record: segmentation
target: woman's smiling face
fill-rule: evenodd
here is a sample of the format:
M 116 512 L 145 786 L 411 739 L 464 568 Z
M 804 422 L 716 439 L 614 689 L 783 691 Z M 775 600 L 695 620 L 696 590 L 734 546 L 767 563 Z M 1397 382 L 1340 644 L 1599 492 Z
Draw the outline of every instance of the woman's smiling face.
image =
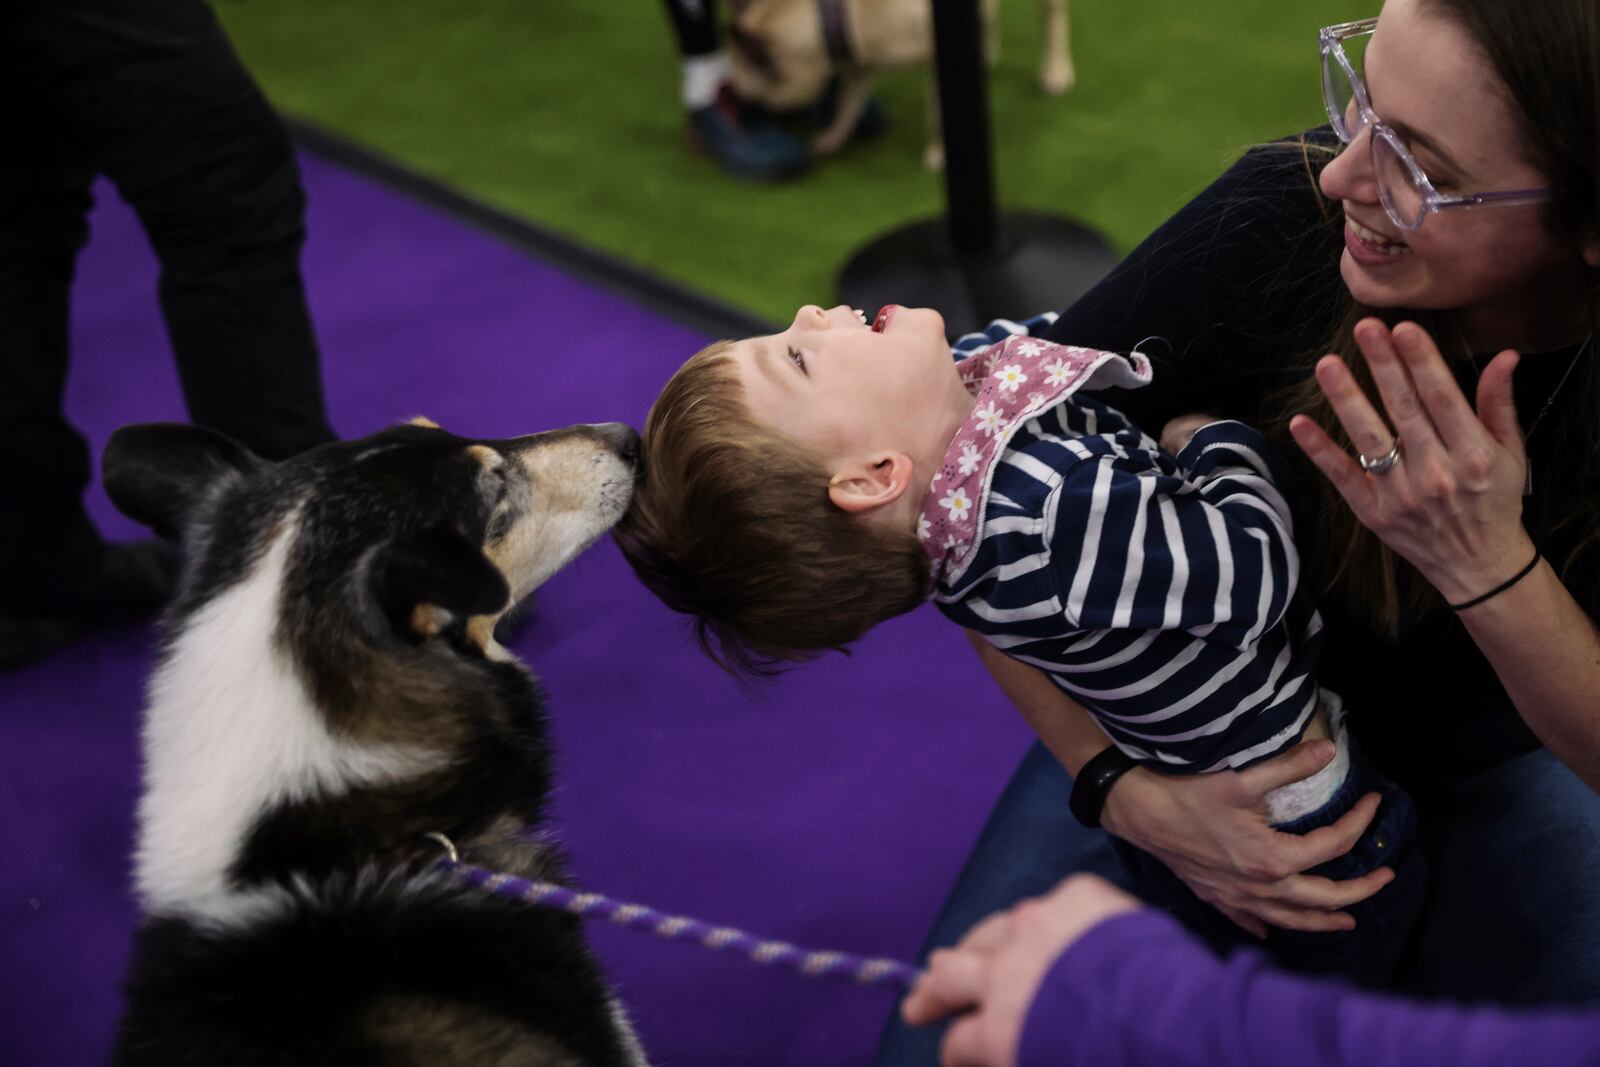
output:
M 1549 232 L 1538 203 L 1479 208 L 1453 208 L 1434 213 L 1415 232 L 1400 231 L 1383 209 L 1371 162 L 1370 130 L 1365 130 L 1321 173 L 1322 192 L 1342 203 L 1347 222 L 1341 273 L 1353 297 L 1369 306 L 1464 310 L 1485 335 L 1513 335 L 1564 307 L 1584 292 L 1587 270 L 1575 239 Z M 1375 114 L 1398 133 L 1438 191 L 1445 196 L 1545 187 L 1548 182 L 1529 158 L 1517 113 L 1493 65 L 1463 27 L 1419 0 L 1388 0 L 1365 53 L 1363 72 Z

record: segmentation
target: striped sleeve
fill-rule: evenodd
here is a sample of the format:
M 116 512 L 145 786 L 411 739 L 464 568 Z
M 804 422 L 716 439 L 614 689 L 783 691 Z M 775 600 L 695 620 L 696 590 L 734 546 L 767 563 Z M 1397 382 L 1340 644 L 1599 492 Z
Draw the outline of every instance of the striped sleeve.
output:
M 958 361 L 982 349 L 1003 341 L 1012 336 L 1036 336 L 1044 332 L 1059 317 L 1057 312 L 1051 311 L 1021 320 L 999 319 L 992 321 L 982 330 L 965 334 L 958 338 L 952 346 L 952 357 Z
M 1255 430 L 1236 422 L 1218 422 L 1202 428 L 1177 456 L 1179 476 L 1151 470 L 1124 454 L 1107 454 L 1073 466 L 1056 490 L 1049 539 L 1051 566 L 1063 614 L 1072 626 L 1084 630 L 1180 630 L 1242 650 L 1252 647 L 1285 616 L 1298 580 L 1298 557 L 1293 545 L 1287 505 L 1279 491 L 1273 465 L 1278 462 Z

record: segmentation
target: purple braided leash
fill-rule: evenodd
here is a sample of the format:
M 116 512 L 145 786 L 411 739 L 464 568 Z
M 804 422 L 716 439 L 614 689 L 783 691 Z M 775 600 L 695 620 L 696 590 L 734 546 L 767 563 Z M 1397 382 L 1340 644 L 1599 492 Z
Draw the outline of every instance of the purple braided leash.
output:
M 808 950 L 786 942 L 762 939 L 732 927 L 716 926 L 691 918 L 668 915 L 643 905 L 620 902 L 600 894 L 581 892 L 549 882 L 530 880 L 462 862 L 453 843 L 443 834 L 431 833 L 426 836 L 442 845 L 448 855 L 440 864 L 465 883 L 486 891 L 555 910 L 564 910 L 586 918 L 605 918 L 620 925 L 647 931 L 669 940 L 694 941 L 711 950 L 738 952 L 757 964 L 788 967 L 808 976 L 844 978 L 860 984 L 893 984 L 909 988 L 922 975 L 919 969 L 896 960 L 864 957 L 841 952 Z

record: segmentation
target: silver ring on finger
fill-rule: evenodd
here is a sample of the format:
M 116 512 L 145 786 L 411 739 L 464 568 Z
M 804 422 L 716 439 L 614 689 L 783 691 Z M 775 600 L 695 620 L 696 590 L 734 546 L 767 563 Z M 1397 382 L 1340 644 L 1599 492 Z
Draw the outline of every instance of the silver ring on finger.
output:
M 1375 458 L 1359 453 L 1357 457 L 1359 463 L 1364 472 L 1374 475 L 1383 476 L 1389 474 L 1398 464 L 1400 460 L 1400 439 L 1397 435 L 1391 448 L 1388 452 Z

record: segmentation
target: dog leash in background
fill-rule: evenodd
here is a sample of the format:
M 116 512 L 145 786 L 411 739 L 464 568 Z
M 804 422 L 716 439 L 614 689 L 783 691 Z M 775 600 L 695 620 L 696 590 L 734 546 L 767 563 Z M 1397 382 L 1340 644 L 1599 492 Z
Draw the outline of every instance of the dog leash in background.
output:
M 835 65 L 847 65 L 853 63 L 855 58 L 848 31 L 844 0 L 817 0 L 818 16 L 826 49 L 830 59 Z
M 580 892 L 546 881 L 529 880 L 462 862 L 453 841 L 440 832 L 425 835 L 443 848 L 447 857 L 439 862 L 461 881 L 482 890 L 546 908 L 566 911 L 588 918 L 606 918 L 620 925 L 647 931 L 669 940 L 694 941 L 711 950 L 738 952 L 757 964 L 788 967 L 808 976 L 842 978 L 861 984 L 893 984 L 909 988 L 923 973 L 916 967 L 891 959 L 863 957 L 842 952 L 809 950 L 781 941 L 761 939 L 735 928 L 713 925 L 687 917 L 668 915 L 646 906 L 620 902 L 600 894 Z

